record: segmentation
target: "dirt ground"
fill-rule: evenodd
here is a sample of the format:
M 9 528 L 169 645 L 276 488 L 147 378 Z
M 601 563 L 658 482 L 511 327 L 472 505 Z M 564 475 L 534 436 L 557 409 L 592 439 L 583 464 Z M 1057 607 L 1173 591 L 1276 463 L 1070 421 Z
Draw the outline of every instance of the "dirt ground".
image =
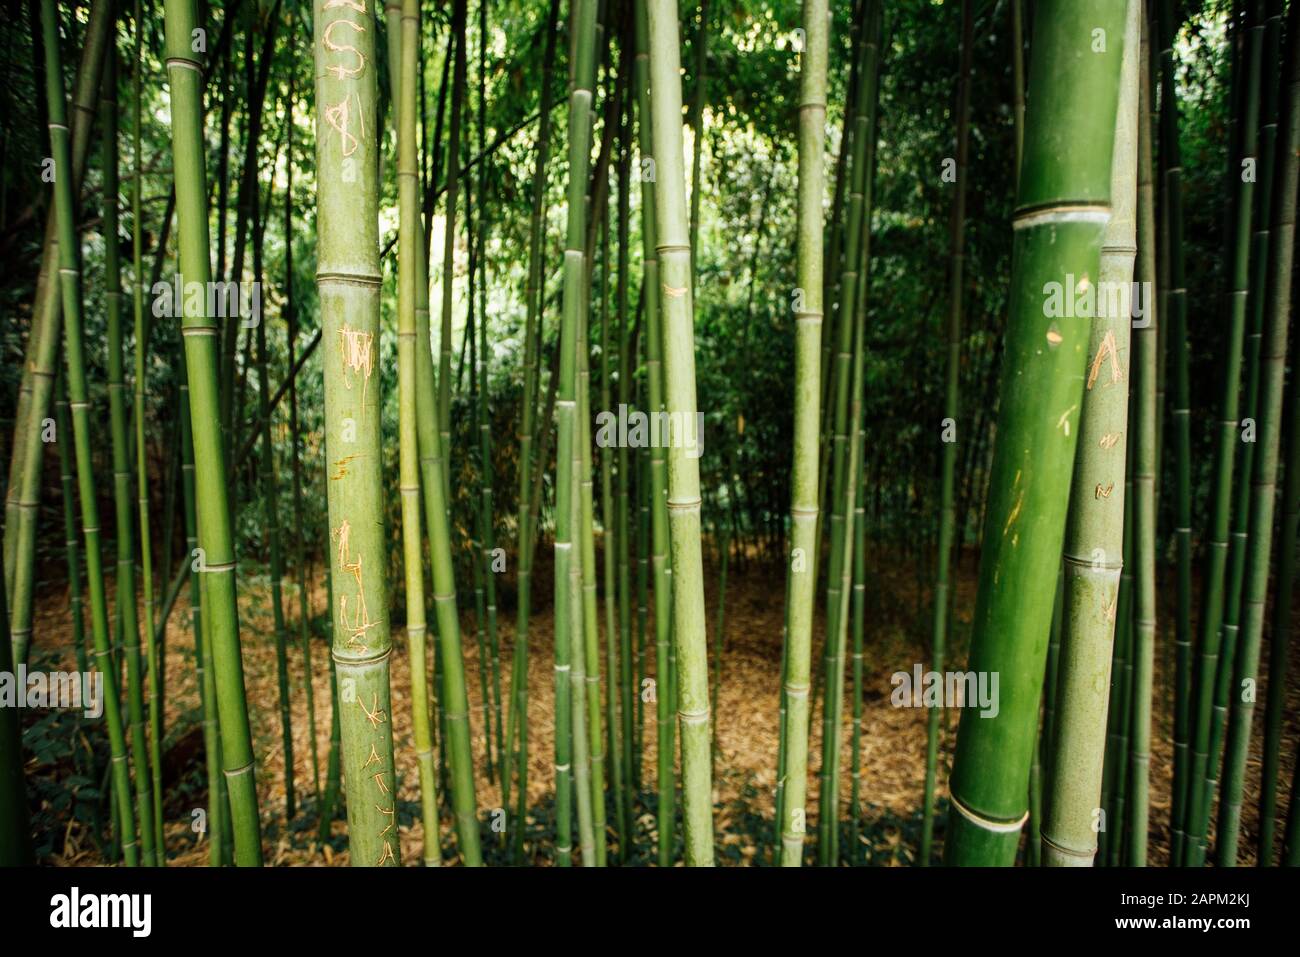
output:
M 731 566 L 726 595 L 725 642 L 718 699 L 714 802 L 719 864 L 767 863 L 772 839 L 784 588 L 780 573 L 753 559 Z M 928 661 L 928 591 L 918 595 L 916 563 L 883 561 L 873 550 L 869 567 L 860 762 L 862 814 L 857 850 L 863 863 L 898 866 L 914 863 L 920 830 L 926 737 L 925 709 L 892 707 L 890 674 Z M 247 696 L 250 705 L 266 863 L 278 865 L 337 865 L 347 863 L 346 827 L 340 810 L 328 842 L 318 844 L 311 741 L 315 742 L 322 779 L 329 750 L 330 700 L 326 642 L 318 636 L 311 641 L 315 725 L 308 722 L 304 659 L 297 637 L 298 588 L 294 578 L 285 578 L 295 782 L 300 803 L 293 821 L 286 820 L 284 754 L 279 720 L 277 674 L 268 580 L 241 571 L 241 632 Z M 169 618 L 166 643 L 165 832 L 170 866 L 207 864 L 208 841 L 192 829 L 193 811 L 206 805 L 198 697 L 188 603 L 183 594 Z M 528 708 L 530 729 L 528 863 L 551 863 L 553 704 L 554 692 L 548 549 L 539 547 L 540 605 L 529 625 Z M 1172 610 L 1163 608 L 1157 644 L 1151 771 L 1150 863 L 1163 866 L 1168 860 L 1169 787 L 1172 770 Z M 409 658 L 404 630 L 394 629 L 391 681 L 402 859 L 411 866 L 419 861 L 424 837 L 419 811 L 418 776 L 411 734 Z M 480 817 L 487 821 L 502 801 L 499 781 L 489 780 L 485 755 L 485 721 L 470 591 L 460 597 Z M 66 587 L 46 588 L 40 599 L 31 667 L 75 667 Z M 655 735 L 652 704 L 646 706 L 640 795 L 633 810 L 636 823 L 629 863 L 647 863 L 654 858 Z M 1267 695 L 1265 674 L 1260 684 L 1243 811 L 1242 863 L 1253 863 L 1257 826 L 1263 703 Z M 967 553 L 959 563 L 950 668 L 963 668 L 975 590 L 977 557 Z M 104 863 L 87 827 L 69 815 L 46 863 L 64 866 Z M 1300 683 L 1292 682 L 1287 704 L 1278 815 L 1284 822 L 1300 729 Z M 499 623 L 502 699 L 508 702 L 515 619 L 512 566 L 504 577 Z M 840 817 L 848 816 L 852 766 L 851 705 L 846 703 L 841 760 Z M 815 816 L 821 751 L 821 703 L 813 713 L 808 807 Z M 718 558 L 705 550 L 710 645 L 717 623 Z M 945 714 L 938 792 L 943 799 L 957 715 Z M 440 837 L 445 863 L 457 860 L 451 815 L 444 795 Z M 317 617 L 325 612 L 324 580 L 313 566 L 310 608 Z M 65 774 L 67 767 L 39 767 L 31 760 L 28 774 Z M 847 859 L 854 836 L 845 821 L 841 844 Z M 819 658 L 824 609 L 818 609 L 815 653 Z M 485 848 L 489 863 L 505 862 L 488 839 Z M 653 675 L 653 621 L 646 673 Z M 1172 582 L 1160 595 L 1172 602 Z

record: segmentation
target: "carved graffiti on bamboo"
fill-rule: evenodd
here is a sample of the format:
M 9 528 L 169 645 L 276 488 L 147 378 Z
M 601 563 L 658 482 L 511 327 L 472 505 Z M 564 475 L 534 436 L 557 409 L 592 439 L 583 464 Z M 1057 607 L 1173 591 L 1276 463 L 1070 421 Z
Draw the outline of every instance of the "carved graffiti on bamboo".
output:
M 338 102 L 324 108 L 325 123 L 339 134 L 339 141 L 344 162 L 341 166 L 341 177 L 344 182 L 356 182 L 356 164 L 351 158 L 360 146 L 365 133 L 364 112 L 360 98 L 355 90 L 348 90 Z M 335 32 L 341 27 L 347 27 L 359 34 L 367 31 L 365 25 L 345 18 L 338 18 L 329 23 L 322 32 L 322 46 L 326 52 L 343 55 L 340 61 L 325 68 L 325 72 L 340 81 L 358 79 L 367 67 L 367 57 L 343 37 L 335 38 Z M 365 0 L 328 0 L 323 6 L 324 10 L 343 8 L 366 14 Z M 360 135 L 352 131 L 354 114 Z
M 367 63 L 366 57 L 357 48 L 346 42 L 335 42 L 333 35 L 335 30 L 343 25 L 359 33 L 366 33 L 366 26 L 347 19 L 341 18 L 332 21 L 325 28 L 322 35 L 322 44 L 325 50 L 332 53 L 351 53 L 355 58 L 353 65 L 349 66 L 339 63 L 326 68 L 326 72 L 341 80 L 358 78 L 363 74 Z M 345 0 L 337 0 L 325 4 L 324 9 L 348 5 Z
M 339 133 L 342 154 L 345 159 L 351 157 L 359 146 L 361 141 L 351 130 L 354 103 L 357 121 L 361 135 L 365 135 L 364 115 L 359 98 L 355 91 L 351 91 L 337 104 L 327 107 L 325 111 L 325 118 L 330 127 Z M 344 181 L 353 181 L 355 177 L 349 180 L 347 163 L 342 173 Z
M 378 705 L 377 692 L 372 695 L 372 704 L 371 708 L 366 708 L 361 698 L 356 699 L 366 718 L 370 723 L 373 729 L 377 730 L 379 726 L 387 722 L 387 713 Z
M 373 345 L 374 335 L 358 329 L 351 329 L 345 323 L 340 330 L 340 349 L 343 367 L 343 385 L 350 390 L 353 386 L 353 381 L 358 373 L 362 376 L 363 386 L 362 403 L 364 404 L 369 381 L 373 370 Z
M 347 645 L 351 650 L 366 651 L 365 633 L 379 623 L 369 620 L 362 577 L 362 558 L 359 554 L 355 560 L 351 560 L 350 538 L 351 530 L 350 522 L 345 519 L 340 526 L 331 532 L 331 537 L 337 541 L 337 558 L 339 571 L 351 572 L 358 587 L 353 603 L 352 613 L 350 618 L 348 596 L 341 588 L 339 614 L 343 627 L 348 633 Z

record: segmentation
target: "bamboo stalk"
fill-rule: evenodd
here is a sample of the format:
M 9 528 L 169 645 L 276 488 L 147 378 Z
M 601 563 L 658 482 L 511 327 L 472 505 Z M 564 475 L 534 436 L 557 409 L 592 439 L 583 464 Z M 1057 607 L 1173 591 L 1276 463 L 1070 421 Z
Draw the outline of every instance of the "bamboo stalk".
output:
M 329 471 L 328 498 L 334 608 L 333 652 L 339 681 L 343 776 L 349 785 L 348 834 L 353 866 L 399 865 L 389 673 L 391 647 L 381 501 L 379 380 L 374 376 L 379 328 L 379 286 L 376 141 L 373 132 L 377 124 L 374 12 L 319 0 L 314 7 L 317 123 L 317 279 L 322 327 L 327 346 L 324 357 L 326 450 Z
M 1080 278 L 1098 275 L 1102 235 L 1110 214 L 1111 154 L 1123 40 L 1124 1 L 1110 0 L 1084 8 L 1055 0 L 1036 5 L 1029 85 L 1035 96 L 1026 117 L 1025 152 L 1014 227 L 1012 304 L 1006 335 L 1006 356 L 968 671 L 1000 677 L 998 716 L 981 718 L 978 709 L 963 710 L 950 786 L 952 801 L 944 852 L 947 864 L 1011 865 L 1026 816 L 1029 771 L 1038 722 L 1038 708 L 1053 590 L 1041 584 L 1043 569 L 1055 569 L 1064 536 L 1067 502 L 1060 490 L 1068 485 L 1074 457 L 1087 360 L 1089 322 L 1053 320 L 1044 308 L 1043 285 L 1058 282 L 1063 294 L 1074 295 Z M 1090 143 L 1090 150 L 1063 153 L 1058 146 L 1064 139 Z M 1091 45 L 1097 28 L 1107 37 L 1104 54 Z
M 676 4 L 661 0 L 646 0 L 652 122 L 658 187 L 654 199 L 663 315 L 665 405 L 670 417 L 679 420 L 678 437 L 668 448 L 667 505 L 671 521 L 673 641 L 679 672 L 676 702 L 682 737 L 683 825 L 687 866 L 713 866 L 713 843 L 707 647 L 700 534 L 700 493 L 698 460 L 702 438 L 696 431 L 696 394 L 693 326 L 694 308 L 690 293 L 692 271 L 682 152 L 680 58 Z
M 1289 42 L 1284 70 L 1286 87 L 1285 124 L 1279 153 L 1278 202 L 1273 205 L 1266 294 L 1269 305 L 1269 323 L 1262 356 L 1258 436 L 1259 454 L 1252 489 L 1249 529 L 1251 548 L 1247 560 L 1242 642 L 1233 685 L 1234 691 L 1217 832 L 1217 863 L 1222 867 L 1236 866 L 1241 820 L 1241 807 L 1255 699 L 1253 689 L 1256 682 L 1268 587 L 1286 359 L 1291 310 L 1291 288 L 1297 196 L 1297 175 L 1300 170 L 1300 55 L 1295 40 L 1300 14 L 1294 7 L 1287 16 Z M 1281 3 L 1270 3 L 1270 17 L 1281 15 Z M 1274 632 L 1273 641 L 1285 640 L 1286 631 Z
M 1233 469 L 1238 441 L 1242 355 L 1245 335 L 1255 178 L 1237 174 L 1237 156 L 1234 152 L 1229 165 L 1236 180 L 1234 187 L 1235 214 L 1228 272 L 1231 288 L 1227 304 L 1225 358 L 1221 412 L 1215 433 L 1214 478 L 1202 590 L 1201 636 L 1188 811 L 1190 824 L 1185 851 L 1187 864 L 1198 865 L 1204 861 L 1212 790 L 1217 776 L 1217 750 L 1212 746 L 1215 700 L 1226 704 L 1226 679 L 1231 675 L 1231 656 L 1225 657 L 1223 694 L 1219 695 L 1219 655 L 1225 636 L 1222 628 L 1226 598 L 1226 579 L 1232 498 Z M 1256 155 L 1264 35 L 1263 0 L 1251 0 L 1242 73 L 1234 73 L 1234 86 L 1241 88 L 1242 110 L 1232 112 L 1240 120 L 1236 145 L 1245 160 Z
M 970 0 L 963 0 L 961 7 L 961 49 L 955 112 L 956 122 L 955 188 L 949 222 L 949 312 L 945 329 L 946 343 L 944 418 L 943 427 L 956 429 L 960 413 L 960 373 L 965 256 L 965 211 L 968 162 L 974 12 Z M 932 647 L 932 671 L 943 674 L 951 589 L 949 580 L 951 557 L 956 536 L 955 474 L 958 436 L 945 437 L 942 446 L 938 563 L 933 604 Z M 923 805 L 923 827 L 918 862 L 926 867 L 931 859 L 934 817 L 933 805 L 939 743 L 939 710 L 931 708 L 927 716 L 927 743 Z

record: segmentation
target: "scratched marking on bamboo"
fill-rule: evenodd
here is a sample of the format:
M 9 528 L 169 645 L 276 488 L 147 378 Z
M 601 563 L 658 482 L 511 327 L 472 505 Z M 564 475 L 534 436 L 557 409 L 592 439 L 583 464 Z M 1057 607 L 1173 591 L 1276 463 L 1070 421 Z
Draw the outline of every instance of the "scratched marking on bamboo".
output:
M 358 105 L 357 114 L 361 135 L 365 134 L 364 114 L 361 109 L 359 97 L 353 91 L 337 104 L 326 108 L 325 117 L 328 124 L 339 133 L 343 157 L 349 157 L 355 153 L 360 144 L 358 137 L 351 133 L 351 104 L 355 98 Z
M 354 604 L 354 611 L 350 621 L 348 615 L 348 596 L 341 593 L 339 615 L 344 627 L 349 633 L 347 641 L 349 648 L 359 651 L 366 651 L 365 632 L 379 624 L 369 619 L 362 579 L 362 556 L 358 555 L 354 561 L 349 560 L 351 554 L 350 545 L 351 524 L 345 519 L 340 526 L 331 532 L 331 537 L 338 541 L 337 556 L 339 571 L 351 571 L 357 584 L 357 593 Z
M 1112 330 L 1108 330 L 1105 335 L 1092 362 L 1086 384 L 1087 389 L 1091 390 L 1096 382 L 1106 358 L 1110 358 L 1110 375 L 1109 384 L 1119 383 L 1123 377 L 1119 364 L 1117 344 Z
M 359 706 L 362 710 L 373 729 L 377 729 L 381 725 L 387 722 L 387 713 L 378 705 L 377 692 L 372 694 L 372 706 L 368 709 L 361 698 L 356 699 Z
M 327 67 L 326 72 L 333 74 L 338 80 L 355 79 L 361 76 L 367 64 L 366 57 L 355 47 L 346 43 L 336 43 L 333 38 L 333 31 L 340 26 L 347 26 L 361 34 L 367 31 L 363 24 L 340 18 L 330 22 L 325 28 L 322 35 L 322 44 L 325 50 L 334 53 L 351 52 L 357 59 L 356 65 L 349 67 L 339 64 Z M 343 5 L 341 2 L 334 5 Z
M 358 329 L 351 329 L 345 324 L 340 330 L 340 348 L 344 371 L 343 382 L 345 387 L 350 390 L 354 386 L 349 374 L 361 373 L 363 378 L 363 388 L 362 403 L 364 404 L 369 380 L 373 371 L 373 345 L 374 335 Z

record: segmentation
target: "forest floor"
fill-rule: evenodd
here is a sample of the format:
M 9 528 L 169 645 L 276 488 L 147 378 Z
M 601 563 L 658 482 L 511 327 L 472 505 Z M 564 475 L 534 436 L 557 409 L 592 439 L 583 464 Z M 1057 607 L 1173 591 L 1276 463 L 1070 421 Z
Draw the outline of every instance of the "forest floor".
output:
M 891 561 L 873 552 L 864 645 L 864 681 L 861 738 L 861 828 L 856 845 L 847 820 L 851 785 L 851 720 L 846 712 L 842 739 L 840 803 L 842 859 L 875 865 L 902 866 L 914 863 L 919 843 L 926 743 L 926 711 L 891 704 L 891 674 L 928 666 L 930 585 L 918 586 L 918 563 Z M 725 644 L 717 710 L 714 817 L 719 863 L 743 865 L 770 861 L 777 744 L 784 585 L 780 570 L 750 559 L 731 566 L 726 594 Z M 285 761 L 277 702 L 279 693 L 268 577 L 241 573 L 241 631 L 246 688 L 252 722 L 266 864 L 337 865 L 348 862 L 346 827 L 341 806 L 326 843 L 316 841 L 318 817 L 301 646 L 297 636 L 298 585 L 286 578 L 283 598 L 288 620 L 293 769 L 299 804 L 292 822 L 286 819 Z M 169 866 L 207 864 L 208 840 L 195 830 L 196 811 L 206 806 L 199 704 L 188 603 L 183 593 L 169 619 L 166 646 L 164 794 Z M 552 864 L 554 693 L 549 553 L 540 547 L 535 580 L 543 593 L 530 622 L 527 863 Z M 70 810 L 60 782 L 75 772 L 68 751 L 38 745 L 28 764 L 29 786 L 38 791 L 45 863 L 76 866 L 105 862 L 84 817 Z M 1150 864 L 1166 864 L 1172 766 L 1172 608 L 1162 608 L 1157 642 L 1151 770 Z M 418 774 L 411 735 L 409 659 L 404 630 L 395 626 L 391 679 L 402 860 L 419 862 L 424 834 L 419 818 Z M 460 594 L 478 800 L 487 863 L 505 863 L 489 829 L 502 792 L 487 772 L 485 723 L 471 591 Z M 41 594 L 30 669 L 75 668 L 66 586 L 53 585 Z M 654 703 L 646 706 L 642 771 L 629 864 L 650 863 L 656 858 Z M 1254 863 L 1266 674 L 1260 683 L 1243 810 L 1242 863 Z M 976 587 L 977 557 L 968 552 L 958 564 L 954 628 L 948 669 L 964 668 Z M 329 751 L 330 695 L 326 641 L 317 634 L 311 640 L 316 745 L 322 785 Z M 1278 819 L 1284 821 L 1300 730 L 1300 683 L 1293 682 L 1287 702 Z M 513 568 L 503 579 L 499 629 L 502 695 L 508 703 L 514 625 Z M 809 797 L 810 833 L 815 834 L 821 749 L 821 695 L 817 695 L 811 724 Z M 958 715 L 945 713 L 936 836 L 941 837 L 946 809 L 946 780 Z M 715 638 L 719 575 L 715 556 L 705 551 L 709 641 Z M 441 838 L 444 863 L 458 860 L 448 798 L 442 794 Z M 319 631 L 326 600 L 319 566 L 314 566 L 311 608 Z M 814 671 L 819 660 L 824 609 L 818 607 Z M 91 732 L 106 751 L 102 719 Z M 646 671 L 653 675 L 653 618 Z M 1159 593 L 1172 603 L 1172 582 Z M 28 728 L 39 719 L 29 712 L 23 719 Z M 1292 647 L 1291 661 L 1300 661 L 1300 648 Z

